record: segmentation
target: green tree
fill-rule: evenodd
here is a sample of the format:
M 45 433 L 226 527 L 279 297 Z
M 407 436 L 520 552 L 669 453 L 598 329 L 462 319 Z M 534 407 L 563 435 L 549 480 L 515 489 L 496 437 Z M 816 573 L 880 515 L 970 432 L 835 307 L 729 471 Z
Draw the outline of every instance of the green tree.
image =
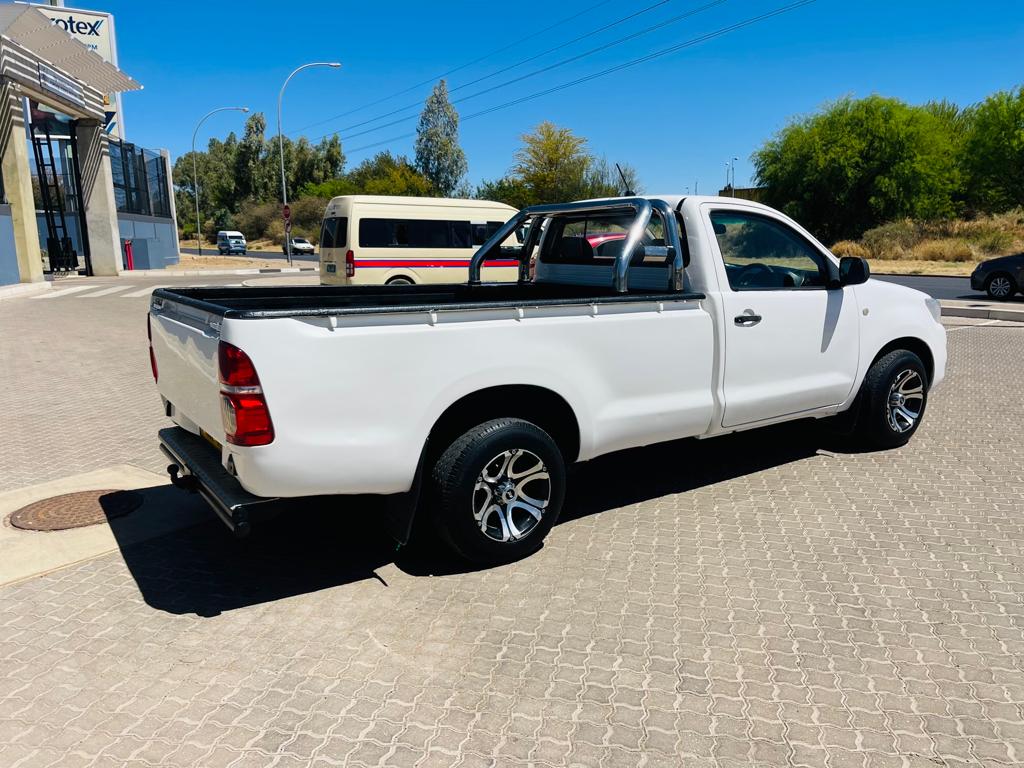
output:
M 792 122 L 753 155 L 758 184 L 766 187 L 765 202 L 782 209 L 827 241 L 856 237 L 881 222 L 906 217 L 933 219 L 949 217 L 957 213 L 955 195 L 960 186 L 955 132 L 950 121 L 934 108 L 913 107 L 898 100 L 875 95 L 862 99 L 845 98 L 828 105 L 817 114 Z
M 385 151 L 365 161 L 355 168 L 348 176 L 358 193 L 378 195 L 425 196 L 433 195 L 433 186 L 428 178 L 415 168 L 406 157 L 393 155 Z
M 575 135 L 569 128 L 560 128 L 545 120 L 531 133 L 522 135 L 523 146 L 514 154 L 515 163 L 508 175 L 498 180 L 481 182 L 474 193 L 477 198 L 499 201 L 518 208 L 539 204 L 561 202 L 590 198 L 620 196 L 625 190 L 616 170 L 606 159 L 594 157 L 587 149 L 587 139 Z M 638 193 L 640 186 L 635 169 L 625 165 L 623 169 L 630 189 Z
M 971 125 L 964 146 L 964 164 L 968 182 L 968 198 L 973 207 L 984 212 L 998 212 L 1024 204 L 1024 86 L 1013 90 L 996 92 L 972 109 Z
M 562 202 L 581 198 L 587 185 L 587 175 L 593 163 L 593 158 L 586 149 L 587 142 L 585 138 L 574 135 L 571 129 L 558 127 L 548 121 L 543 121 L 532 133 L 521 135 L 523 146 L 515 152 L 511 176 L 522 183 L 529 192 L 531 203 L 538 204 Z
M 453 194 L 467 171 L 467 160 L 458 140 L 458 114 L 449 99 L 446 84 L 443 78 L 435 87 L 426 101 L 419 120 L 415 145 L 415 166 L 431 183 L 438 194 L 447 198 Z
M 266 121 L 262 113 L 258 112 L 253 114 L 247 119 L 242 138 L 239 143 L 235 160 L 235 179 L 238 200 L 251 199 L 266 199 L 271 188 L 270 181 L 274 176 L 267 177 L 266 161 L 267 153 L 265 133 Z

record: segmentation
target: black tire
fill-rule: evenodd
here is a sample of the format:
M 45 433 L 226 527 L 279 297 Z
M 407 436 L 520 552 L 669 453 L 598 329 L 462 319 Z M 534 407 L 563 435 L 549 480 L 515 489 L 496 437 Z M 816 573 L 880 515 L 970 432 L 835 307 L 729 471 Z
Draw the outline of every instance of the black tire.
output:
M 925 366 L 917 355 L 907 350 L 893 350 L 874 362 L 864 379 L 860 394 L 860 410 L 856 434 L 868 447 L 884 449 L 899 447 L 907 443 L 919 427 L 924 416 L 928 397 L 928 380 Z M 894 393 L 902 396 L 902 400 L 893 397 Z M 911 420 L 907 415 L 915 413 L 916 417 Z
M 987 295 L 992 299 L 1002 301 L 1010 299 L 1018 289 L 1015 281 L 1011 275 L 1004 273 L 994 273 L 988 277 L 985 283 L 985 290 Z
M 386 281 L 386 285 L 413 285 L 414 283 L 412 280 L 406 277 L 396 277 L 390 279 Z
M 517 560 L 537 550 L 559 516 L 565 493 L 565 463 L 559 447 L 546 432 L 530 422 L 514 418 L 501 418 L 482 423 L 463 434 L 446 449 L 433 467 L 432 478 L 435 520 L 442 538 L 462 557 L 478 565 L 493 565 Z M 539 501 L 546 492 L 547 500 L 541 511 L 539 520 L 523 506 L 523 496 Z M 502 504 L 489 504 L 492 499 L 504 499 Z M 518 485 L 511 480 L 517 476 L 523 478 Z M 541 469 L 531 473 L 537 462 Z

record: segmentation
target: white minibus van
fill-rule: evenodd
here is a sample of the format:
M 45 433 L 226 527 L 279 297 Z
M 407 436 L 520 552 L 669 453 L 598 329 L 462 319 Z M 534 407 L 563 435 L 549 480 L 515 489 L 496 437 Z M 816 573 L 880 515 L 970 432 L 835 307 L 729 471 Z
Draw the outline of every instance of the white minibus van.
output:
M 333 198 L 327 206 L 320 239 L 320 283 L 326 285 L 454 283 L 467 281 L 470 258 L 480 245 L 518 211 L 502 203 L 478 200 L 412 197 L 352 195 Z M 518 262 L 512 258 L 485 261 L 482 278 L 488 281 L 515 281 L 518 276 Z

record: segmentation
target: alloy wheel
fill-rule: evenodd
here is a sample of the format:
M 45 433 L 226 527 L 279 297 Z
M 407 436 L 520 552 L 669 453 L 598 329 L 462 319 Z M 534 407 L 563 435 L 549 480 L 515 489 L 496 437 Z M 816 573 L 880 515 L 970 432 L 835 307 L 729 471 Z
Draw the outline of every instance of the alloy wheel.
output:
M 925 395 L 923 379 L 917 370 L 905 369 L 896 376 L 890 388 L 887 403 L 887 418 L 890 428 L 897 433 L 905 433 L 913 429 L 919 418 L 923 409 Z
M 551 499 L 552 487 L 549 473 L 541 458 L 531 451 L 523 449 L 513 449 L 505 451 L 491 459 L 480 473 L 475 484 L 472 503 L 474 518 L 483 534 L 494 541 L 503 542 L 519 541 L 528 536 L 539 524 Z
M 1012 286 L 1009 278 L 1005 276 L 1000 275 L 991 278 L 988 288 L 988 293 L 995 298 L 1005 298 L 1009 296 L 1012 291 Z

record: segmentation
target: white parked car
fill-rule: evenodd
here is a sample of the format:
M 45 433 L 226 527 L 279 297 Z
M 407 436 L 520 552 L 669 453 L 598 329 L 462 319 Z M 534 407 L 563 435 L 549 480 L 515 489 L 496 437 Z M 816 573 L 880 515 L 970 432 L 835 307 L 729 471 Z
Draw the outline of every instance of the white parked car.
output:
M 315 247 L 305 237 L 293 237 L 291 240 L 291 253 L 301 255 L 313 255 L 315 252 Z M 287 245 L 282 245 L 282 252 L 287 254 Z
M 946 340 L 936 301 L 914 290 L 869 279 L 865 260 L 835 257 L 796 222 L 765 206 L 733 198 L 664 196 L 593 201 L 527 208 L 498 229 L 473 257 L 468 282 L 461 285 L 162 289 L 155 291 L 150 310 L 152 367 L 168 415 L 177 425 L 159 433 L 176 484 L 201 492 L 231 527 L 245 533 L 254 510 L 304 496 L 379 494 L 398 538 L 407 538 L 414 513 L 431 515 L 456 551 L 475 562 L 490 563 L 514 559 L 538 547 L 560 514 L 569 464 L 624 449 L 688 437 L 711 437 L 794 419 L 837 417 L 865 442 L 885 449 L 905 444 L 921 424 L 930 392 L 945 376 Z M 511 234 L 529 223 L 519 258 L 519 283 L 480 283 L 481 267 Z

